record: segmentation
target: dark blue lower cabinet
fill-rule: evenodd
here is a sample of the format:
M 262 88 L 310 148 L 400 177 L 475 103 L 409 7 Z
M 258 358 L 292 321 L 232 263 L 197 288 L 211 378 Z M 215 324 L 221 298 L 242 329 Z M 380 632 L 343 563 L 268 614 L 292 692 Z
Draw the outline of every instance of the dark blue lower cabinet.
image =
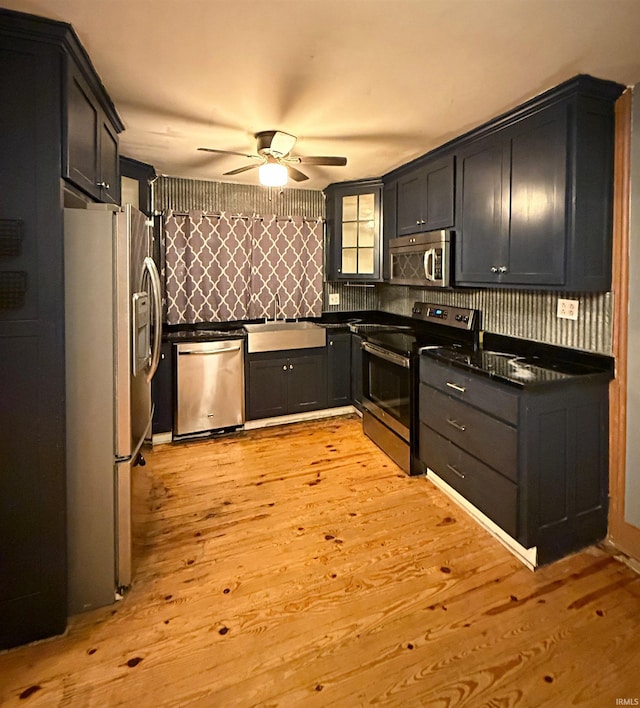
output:
M 462 382 L 460 370 L 429 362 L 422 364 L 419 403 L 420 430 L 419 455 L 424 464 L 525 548 L 537 547 L 538 564 L 545 564 L 603 539 L 607 531 L 608 505 L 608 380 L 573 381 L 544 387 L 518 389 L 465 373 Z
M 328 334 L 327 343 L 327 404 L 329 408 L 350 405 L 352 400 L 351 393 L 352 370 L 351 363 L 351 332 L 337 332 Z
M 267 352 L 248 355 L 246 367 L 246 420 L 254 420 L 327 408 L 326 365 L 326 355 L 323 349 L 292 350 L 281 352 Z

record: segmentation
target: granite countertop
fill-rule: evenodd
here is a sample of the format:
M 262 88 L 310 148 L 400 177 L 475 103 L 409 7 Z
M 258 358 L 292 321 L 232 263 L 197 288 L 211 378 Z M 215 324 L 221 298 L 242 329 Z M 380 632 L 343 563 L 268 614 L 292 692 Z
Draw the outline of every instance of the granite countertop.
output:
M 247 337 L 247 333 L 243 326 L 237 324 L 233 327 L 223 327 L 223 323 L 209 323 L 208 326 L 176 326 L 169 328 L 164 328 L 162 339 L 167 342 L 174 343 L 179 343 L 191 341 L 198 341 L 202 342 L 226 339 L 243 339 Z
M 165 325 L 163 329 L 163 341 L 175 343 L 190 341 L 213 341 L 218 339 L 241 338 L 247 338 L 247 333 L 243 326 L 244 324 L 259 323 L 265 320 L 254 320 L 227 322 L 204 322 L 191 324 L 171 325 Z M 358 311 L 352 312 L 323 313 L 320 318 L 308 317 L 298 319 L 312 321 L 328 330 L 349 331 L 349 326 L 354 323 L 375 323 L 396 321 L 403 318 L 385 313 L 381 313 L 377 311 Z
M 610 381 L 614 376 L 614 362 L 612 357 L 588 352 L 496 335 L 484 336 L 484 346 L 476 351 L 467 348 L 452 346 L 425 348 L 421 351 L 424 356 L 449 365 L 475 373 L 518 388 L 526 388 L 581 381 Z

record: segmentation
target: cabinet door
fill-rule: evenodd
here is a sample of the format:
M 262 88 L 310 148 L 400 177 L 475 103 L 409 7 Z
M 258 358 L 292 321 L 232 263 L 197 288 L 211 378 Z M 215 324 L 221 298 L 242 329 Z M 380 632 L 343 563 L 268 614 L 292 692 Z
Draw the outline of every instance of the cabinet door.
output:
M 107 120 L 103 119 L 100 122 L 100 178 L 99 180 L 101 201 L 118 204 L 120 203 L 119 147 L 118 136 Z
M 327 401 L 325 367 L 325 358 L 321 353 L 311 355 L 303 355 L 288 359 L 287 363 L 288 369 L 288 413 L 295 413 L 325 408 Z
M 333 407 L 349 405 L 351 401 L 351 332 L 329 334 L 327 349 L 327 362 L 328 406 Z
M 161 347 L 160 359 L 157 371 L 152 381 L 152 398 L 154 407 L 152 429 L 153 434 L 170 432 L 173 427 L 173 412 L 172 408 L 173 394 L 173 376 L 172 345 L 168 342 L 164 342 Z
M 398 180 L 397 189 L 397 218 L 396 227 L 398 236 L 407 235 L 414 233 L 452 227 L 454 223 L 454 155 L 438 159 L 424 165 Z
M 362 410 L 363 374 L 362 339 L 359 335 L 351 334 L 351 397 L 353 404 L 358 410 Z
M 100 148 L 99 144 L 101 113 L 88 85 L 77 68 L 70 61 L 68 72 L 67 84 L 66 145 L 63 176 L 84 191 L 96 198 L 100 198 L 99 177 Z
M 382 276 L 385 281 L 389 280 L 390 274 L 389 241 L 397 236 L 397 184 L 395 181 L 384 185 L 383 191 L 383 209 L 382 248 L 383 252 L 382 256 L 383 270 Z
M 67 72 L 66 101 L 66 123 L 64 133 L 63 166 L 63 176 L 96 200 L 104 202 L 120 203 L 119 153 L 117 132 L 107 118 L 94 94 L 79 69 L 70 61 Z
M 327 189 L 327 249 L 328 253 L 327 274 L 328 279 L 362 281 L 380 281 L 382 276 L 381 217 L 382 183 L 378 180 L 366 182 L 362 184 L 332 185 Z
M 426 208 L 423 209 L 423 203 L 426 199 L 426 177 L 422 170 L 417 170 L 398 180 L 397 189 L 397 215 L 396 230 L 398 236 L 409 235 L 424 230 L 425 224 L 425 217 L 422 211 L 426 212 Z
M 460 151 L 457 156 L 458 175 L 457 184 L 456 284 L 497 283 L 500 269 L 507 268 L 507 235 L 502 227 L 505 222 L 503 211 L 509 188 L 509 181 L 504 179 L 505 160 L 502 136 L 491 136 L 475 142 Z
M 424 177 L 426 201 L 426 213 L 424 217 L 424 226 L 426 230 L 433 230 L 452 227 L 454 223 L 454 155 L 440 160 L 434 161 L 432 165 L 426 166 Z
M 0 545 L 0 650 L 64 632 L 67 616 L 64 306 L 62 223 L 60 187 L 60 98 L 62 68 L 59 50 L 52 44 L 9 37 L 4 24 L 0 49 L 0 164 L 0 252 Z
M 509 245 L 508 269 L 501 277 L 501 282 L 538 285 L 558 285 L 564 283 L 565 269 L 565 238 L 567 151 L 567 130 L 566 103 L 525 119 L 509 130 L 506 137 L 510 154 Z
M 247 370 L 247 419 L 252 420 L 284 415 L 288 412 L 287 391 L 287 383 L 289 366 L 286 358 L 248 361 Z

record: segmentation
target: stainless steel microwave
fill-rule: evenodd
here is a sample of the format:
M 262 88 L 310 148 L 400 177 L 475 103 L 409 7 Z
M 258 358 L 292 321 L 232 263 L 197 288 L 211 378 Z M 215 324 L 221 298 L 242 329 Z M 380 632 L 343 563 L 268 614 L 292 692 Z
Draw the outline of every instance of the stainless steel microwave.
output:
M 393 284 L 430 287 L 449 287 L 451 280 L 452 231 L 447 230 L 435 231 L 392 239 L 389 243 L 390 253 L 390 282 Z

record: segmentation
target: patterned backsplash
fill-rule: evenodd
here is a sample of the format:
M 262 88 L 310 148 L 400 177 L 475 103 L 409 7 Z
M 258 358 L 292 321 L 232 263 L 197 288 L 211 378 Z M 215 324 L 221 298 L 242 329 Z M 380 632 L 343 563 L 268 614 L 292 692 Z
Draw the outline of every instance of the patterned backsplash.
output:
M 411 309 L 415 301 L 479 309 L 482 313 L 482 327 L 485 331 L 610 355 L 612 350 L 612 319 L 613 293 L 558 293 L 531 291 L 488 289 L 436 289 L 380 284 L 367 288 L 336 283 L 324 283 L 324 310 L 328 312 L 362 310 L 380 310 L 411 317 Z M 556 318 L 557 302 L 559 298 L 575 299 L 579 301 L 578 317 L 576 321 Z M 336 306 L 328 306 L 329 294 L 339 294 L 340 304 Z

